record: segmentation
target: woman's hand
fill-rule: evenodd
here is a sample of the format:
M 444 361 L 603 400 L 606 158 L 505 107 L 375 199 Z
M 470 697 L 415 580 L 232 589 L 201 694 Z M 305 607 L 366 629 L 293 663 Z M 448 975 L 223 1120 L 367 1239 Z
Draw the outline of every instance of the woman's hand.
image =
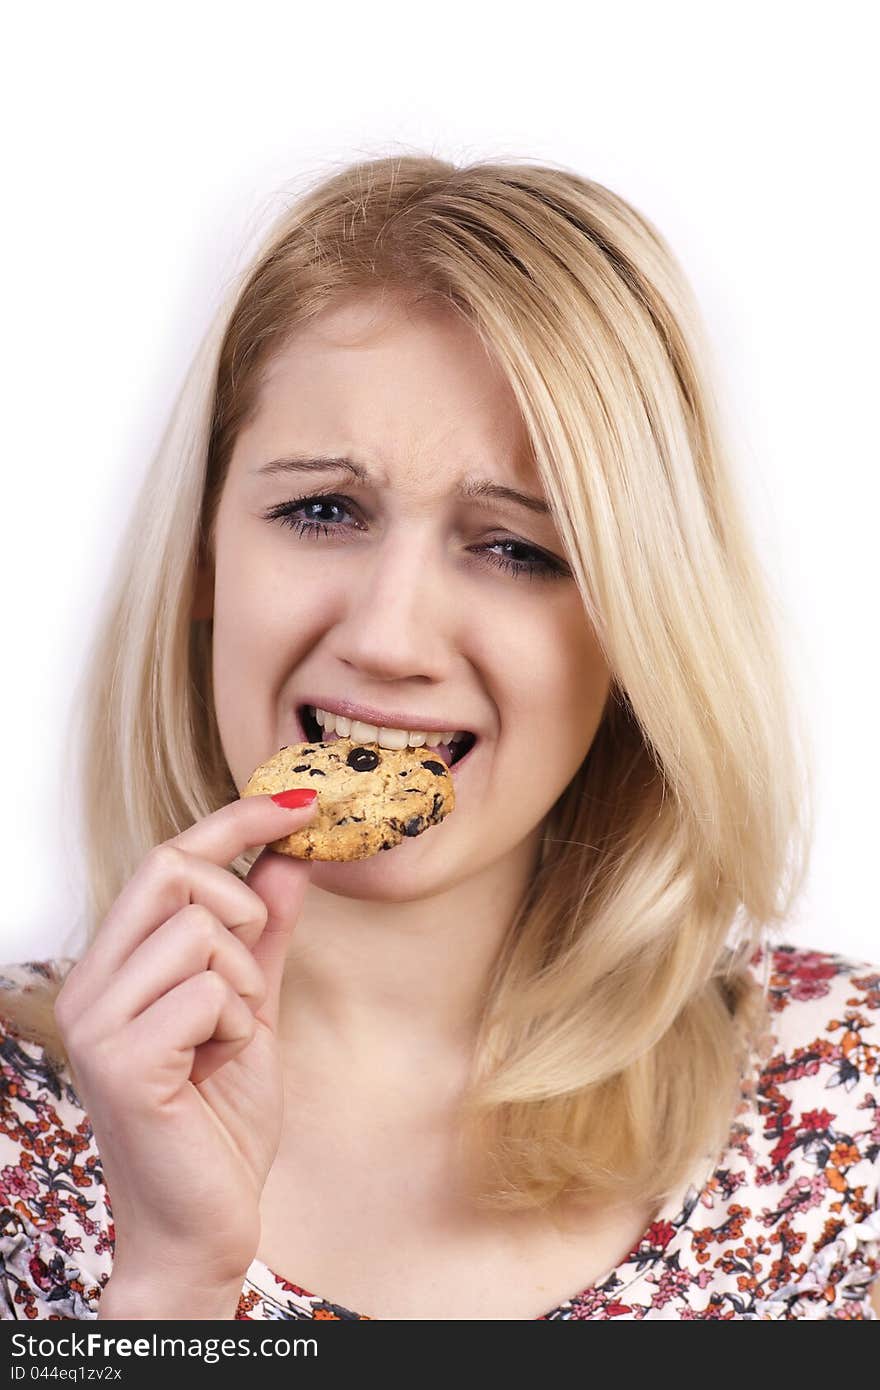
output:
M 225 867 L 247 848 L 266 845 L 309 822 L 317 805 L 286 810 L 266 795 L 238 799 L 151 851 L 115 902 L 86 954 L 69 972 L 55 1002 L 56 1018 L 70 1059 L 74 1085 L 92 1123 L 110 1199 L 116 1238 L 112 1282 L 142 1289 L 153 1284 L 205 1291 L 240 1286 L 260 1243 L 260 1196 L 280 1142 L 283 1108 L 282 1076 L 276 1037 L 281 982 L 290 939 L 299 914 L 310 871 L 309 863 L 264 850 L 243 883 Z

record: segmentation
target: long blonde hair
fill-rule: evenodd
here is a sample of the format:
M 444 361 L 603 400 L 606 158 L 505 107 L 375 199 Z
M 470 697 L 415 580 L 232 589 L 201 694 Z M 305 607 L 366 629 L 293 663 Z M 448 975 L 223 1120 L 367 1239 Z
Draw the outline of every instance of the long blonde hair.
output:
M 75 710 L 87 883 L 87 941 L 149 849 L 239 795 L 221 749 L 211 685 L 211 620 L 191 621 L 197 564 L 213 557 L 216 510 L 236 435 L 255 412 L 266 369 L 300 326 L 348 293 L 375 289 L 452 306 L 480 336 L 511 382 L 572 572 L 614 679 L 605 715 L 583 764 L 546 819 L 540 865 L 495 961 L 461 1124 L 473 1163 L 475 1201 L 494 1207 L 548 1207 L 567 1196 L 619 1201 L 666 1197 L 700 1159 L 724 1146 L 750 1056 L 767 1018 L 765 994 L 749 979 L 748 960 L 788 918 L 806 878 L 813 824 L 811 758 L 787 669 L 778 608 L 752 544 L 723 436 L 707 337 L 685 276 L 658 230 L 620 196 L 574 172 L 544 164 L 477 162 L 461 168 L 438 158 L 411 155 L 368 159 L 325 174 L 286 206 L 230 288 L 191 366 L 123 540 Z M 3 1014 L 62 1063 L 66 1056 L 51 1013 L 57 980 L 2 999 Z M 252 850 L 230 867 L 243 876 L 258 853 Z

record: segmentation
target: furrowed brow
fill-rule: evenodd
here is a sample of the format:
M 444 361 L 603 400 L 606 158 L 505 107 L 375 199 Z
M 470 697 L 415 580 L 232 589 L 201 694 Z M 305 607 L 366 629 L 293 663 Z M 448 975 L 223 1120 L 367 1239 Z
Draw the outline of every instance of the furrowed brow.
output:
M 271 461 L 254 470 L 260 476 L 282 476 L 291 474 L 336 471 L 346 472 L 365 486 L 375 486 L 373 478 L 364 466 L 346 457 L 334 456 L 289 455 Z M 459 484 L 457 491 L 459 496 L 478 505 L 484 505 L 492 501 L 508 502 L 540 515 L 550 515 L 550 507 L 543 499 L 486 479 L 466 477 Z
M 485 479 L 470 478 L 463 480 L 458 489 L 459 495 L 478 504 L 486 500 L 506 501 L 541 515 L 550 515 L 550 507 L 543 499 Z

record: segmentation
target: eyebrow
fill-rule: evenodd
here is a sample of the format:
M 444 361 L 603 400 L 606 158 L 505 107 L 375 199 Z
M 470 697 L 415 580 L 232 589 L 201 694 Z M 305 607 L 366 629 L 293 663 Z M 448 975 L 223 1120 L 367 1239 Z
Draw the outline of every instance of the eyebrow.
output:
M 271 461 L 252 471 L 259 475 L 275 476 L 309 472 L 344 471 L 366 486 L 374 485 L 371 475 L 364 466 L 346 457 L 336 456 L 289 455 Z M 541 515 L 550 515 L 550 506 L 543 499 L 490 480 L 469 476 L 461 480 L 457 489 L 458 496 L 477 503 L 493 500 L 511 503 Z

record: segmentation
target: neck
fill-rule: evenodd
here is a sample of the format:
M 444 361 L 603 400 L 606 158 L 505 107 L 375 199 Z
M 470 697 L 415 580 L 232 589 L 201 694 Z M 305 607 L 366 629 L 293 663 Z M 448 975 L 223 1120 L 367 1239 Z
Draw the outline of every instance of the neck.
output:
M 282 986 L 278 1034 L 283 1056 L 292 1068 L 303 1056 L 333 1076 L 345 1075 L 351 1081 L 420 1079 L 427 1073 L 456 1075 L 471 1061 L 492 969 L 534 872 L 541 839 L 537 834 L 508 857 L 443 890 L 404 902 L 347 897 L 310 883 L 291 942 Z

